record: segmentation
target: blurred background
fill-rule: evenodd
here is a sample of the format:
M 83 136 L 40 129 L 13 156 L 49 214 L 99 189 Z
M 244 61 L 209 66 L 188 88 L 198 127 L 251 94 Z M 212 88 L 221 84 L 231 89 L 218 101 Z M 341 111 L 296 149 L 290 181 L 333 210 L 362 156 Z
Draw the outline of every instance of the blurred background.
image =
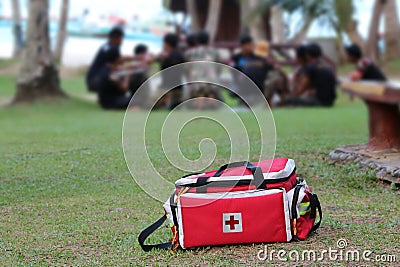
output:
M 95 100 L 96 96 L 88 93 L 84 85 L 85 75 L 95 62 L 99 52 L 109 43 L 109 32 L 117 27 L 123 31 L 123 41 L 117 45 L 121 58 L 132 57 L 134 48 L 140 45 L 146 47 L 146 53 L 155 57 L 151 61 L 143 59 L 138 60 L 148 64 L 145 68 L 147 78 L 160 69 L 165 54 L 164 39 L 168 34 L 175 34 L 178 39 L 178 51 L 185 54 L 191 48 L 188 44 L 189 37 L 203 31 L 207 33 L 207 44 L 217 50 L 219 60 L 211 59 L 234 67 L 233 57 L 242 51 L 240 40 L 244 35 L 251 36 L 255 45 L 261 42 L 267 42 L 267 54 L 263 56 L 277 70 L 281 69 L 281 80 L 290 80 L 298 65 L 296 57 L 296 48 L 303 44 L 317 43 L 322 49 L 323 56 L 339 79 L 346 78 L 355 66 L 347 60 L 344 45 L 357 44 L 363 53 L 371 62 L 376 63 L 391 80 L 398 81 L 400 71 L 400 0 L 377 0 L 371 1 L 349 0 L 217 0 L 213 1 L 207 0 L 121 0 L 94 2 L 87 0 L 42 0 L 38 1 L 18 0 L 0 0 L 0 72 L 4 90 L 0 95 L 0 103 L 37 100 L 43 95 L 65 94 L 59 90 L 60 84 L 57 80 L 68 83 L 64 91 L 70 95 L 78 94 L 85 99 Z M 34 80 L 51 81 L 42 83 L 58 90 L 49 90 L 50 94 L 43 90 L 43 86 L 32 86 Z M 34 77 L 30 74 L 46 66 L 55 69 Z M 267 77 L 266 81 L 275 87 L 272 77 Z M 43 22 L 34 24 L 40 17 Z M 75 89 L 69 88 L 72 83 Z M 29 28 L 29 18 L 32 22 Z M 45 11 L 46 17 L 41 16 Z
M 374 10 L 378 8 L 374 2 L 380 1 L 364 1 L 360 0 L 346 1 L 337 1 L 331 0 L 323 1 L 247 0 L 227 0 L 214 2 L 222 2 L 219 9 L 210 9 L 207 1 L 198 1 L 194 9 L 187 4 L 192 1 L 182 0 L 151 0 L 145 1 L 135 0 L 94 1 L 84 0 L 49 0 L 50 29 L 51 43 L 54 50 L 57 44 L 57 35 L 63 12 L 67 15 L 65 44 L 61 57 L 62 65 L 74 67 L 88 65 L 91 61 L 100 45 L 105 42 L 107 33 L 114 25 L 122 25 L 125 30 L 125 40 L 121 48 L 122 52 L 126 54 L 131 53 L 133 46 L 138 43 L 146 43 L 152 53 L 161 52 L 162 37 L 165 33 L 177 30 L 185 34 L 200 28 L 205 28 L 212 33 L 214 41 L 237 41 L 240 33 L 249 31 L 255 39 L 267 39 L 275 43 L 300 42 L 308 40 L 318 40 L 323 43 L 331 57 L 336 60 L 336 55 L 331 46 L 341 48 L 337 44 L 363 40 L 367 40 L 377 26 L 378 49 L 384 54 L 385 48 L 385 27 L 385 17 L 400 13 L 400 4 L 398 0 L 393 0 L 397 5 L 396 10 L 386 10 L 380 21 L 379 25 L 374 25 L 372 21 Z M 24 41 L 28 11 L 28 0 L 0 0 L 0 58 L 9 59 L 15 55 L 15 39 L 21 40 L 20 46 Z M 12 31 L 20 23 L 22 32 Z M 212 17 L 217 17 L 217 24 L 210 21 Z

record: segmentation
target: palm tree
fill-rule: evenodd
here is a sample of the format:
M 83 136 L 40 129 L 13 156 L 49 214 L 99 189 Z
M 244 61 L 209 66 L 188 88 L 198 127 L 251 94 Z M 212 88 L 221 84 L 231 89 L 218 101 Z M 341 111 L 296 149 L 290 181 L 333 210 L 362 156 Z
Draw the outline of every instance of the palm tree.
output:
M 260 23 L 264 23 L 262 30 L 263 32 L 266 26 L 265 33 L 271 33 L 273 25 L 265 25 L 265 22 L 270 22 L 270 16 L 268 16 L 275 7 L 278 6 L 284 11 L 290 14 L 297 12 L 301 12 L 303 17 L 305 18 L 293 35 L 293 38 L 288 42 L 299 42 L 305 37 L 314 19 L 318 18 L 327 13 L 329 9 L 329 4 L 327 1 L 311 0 L 307 1 L 299 0 L 248 0 L 247 2 L 243 0 L 242 4 L 248 4 L 251 9 L 247 16 L 249 25 L 249 28 L 260 28 L 259 23 L 259 18 L 267 15 L 265 21 Z M 270 36 L 260 36 L 269 39 Z M 272 24 L 276 24 L 273 20 Z
M 361 47 L 365 43 L 357 29 L 358 21 L 353 18 L 353 15 L 355 11 L 354 1 L 344 0 L 335 0 L 333 6 L 332 13 L 328 14 L 328 19 L 330 24 L 335 31 L 341 47 L 342 43 L 342 34 L 345 33 L 351 42 L 359 44 Z
M 271 39 L 266 35 L 269 35 L 269 26 L 265 20 L 265 16 L 269 16 L 271 7 L 272 6 L 268 5 L 261 0 L 250 0 L 246 1 L 242 1 L 241 4 L 248 6 L 247 13 L 241 15 L 246 18 L 246 22 L 250 35 L 256 40 L 260 40 Z
M 386 59 L 393 59 L 400 58 L 400 25 L 399 16 L 397 11 L 396 0 L 387 0 L 385 4 L 384 10 L 385 20 L 385 37 Z
M 385 0 L 375 0 L 374 6 L 373 8 L 372 19 L 371 19 L 369 31 L 368 38 L 366 45 L 366 54 L 373 60 L 379 59 L 378 58 L 378 45 L 377 47 L 378 40 L 378 36 L 379 24 L 383 10 L 384 6 Z
M 276 4 L 278 5 L 274 5 L 271 9 L 271 23 L 272 31 L 271 33 L 272 41 L 276 43 L 285 43 L 287 39 L 286 32 L 286 28 L 287 28 L 284 21 L 284 15 L 283 13 L 284 11 L 281 4 Z
M 207 20 L 205 26 L 205 30 L 209 33 L 211 43 L 215 38 L 217 34 L 218 27 L 220 14 L 223 0 L 210 0 L 209 3 L 208 9 Z
M 56 61 L 61 61 L 63 52 L 64 45 L 67 34 L 66 27 L 68 19 L 69 4 L 69 0 L 63 0 L 61 5 L 61 9 L 59 22 L 59 26 L 57 38 L 56 49 L 55 47 L 54 57 Z
M 13 56 L 15 57 L 19 56 L 23 48 L 23 40 L 22 31 L 21 20 L 20 5 L 19 0 L 12 0 L 12 11 L 13 27 L 14 43 Z
M 186 0 L 186 5 L 188 14 L 190 15 L 191 21 L 191 32 L 196 32 L 200 30 L 200 27 L 198 17 L 197 9 L 196 4 L 196 0 Z
M 26 45 L 21 64 L 21 68 L 17 80 L 17 88 L 14 102 L 27 102 L 47 96 L 58 97 L 66 97 L 65 93 L 61 90 L 60 85 L 59 74 L 53 60 L 50 47 L 48 7 L 48 0 L 29 0 L 29 13 L 26 40 Z

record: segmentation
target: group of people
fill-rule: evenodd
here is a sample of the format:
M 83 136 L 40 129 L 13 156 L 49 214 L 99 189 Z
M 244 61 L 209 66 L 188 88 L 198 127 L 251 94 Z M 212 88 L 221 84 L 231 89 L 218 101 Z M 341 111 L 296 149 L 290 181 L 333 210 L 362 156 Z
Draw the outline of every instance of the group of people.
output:
M 88 70 L 86 77 L 87 90 L 98 93 L 98 101 L 101 106 L 106 109 L 125 109 L 128 105 L 131 97 L 134 92 L 134 86 L 143 83 L 146 79 L 145 75 L 139 70 L 147 67 L 145 59 L 147 52 L 147 47 L 143 45 L 135 47 L 133 56 L 122 56 L 120 52 L 120 47 L 123 41 L 124 33 L 122 29 L 115 28 L 110 31 L 108 38 L 108 42 L 101 46 Z M 136 64 L 128 64 L 134 62 Z
M 283 104 L 297 106 L 326 106 L 328 107 L 333 105 L 336 97 L 336 90 L 337 80 L 335 72 L 329 64 L 322 59 L 323 53 L 321 48 L 317 43 L 313 43 L 306 45 L 301 45 L 296 48 L 296 61 L 298 66 L 294 72 L 291 84 L 292 85 L 291 92 L 283 98 Z
M 222 62 L 230 65 L 248 77 L 263 94 L 270 105 L 283 106 L 321 106 L 328 107 L 333 105 L 336 97 L 337 80 L 335 71 L 323 58 L 323 52 L 320 46 L 315 43 L 301 45 L 296 48 L 296 61 L 297 65 L 290 80 L 287 75 L 270 57 L 268 42 L 264 41 L 255 44 L 250 36 L 243 36 L 240 40 L 240 52 L 232 56 L 229 60 L 221 61 L 218 49 L 211 46 L 208 33 L 204 31 L 186 36 L 186 48 L 181 50 L 179 36 L 171 33 L 164 36 L 162 52 L 158 55 L 150 55 L 146 46 L 142 44 L 135 46 L 133 56 L 121 56 L 120 47 L 124 36 L 123 29 L 117 28 L 110 31 L 108 42 L 101 47 L 89 69 L 86 78 L 87 86 L 90 91 L 97 92 L 99 103 L 104 109 L 126 109 L 132 96 L 146 80 L 148 66 L 155 61 L 159 61 L 160 71 L 185 62 L 200 61 Z M 173 109 L 184 101 L 184 88 L 189 88 L 186 98 L 197 99 L 191 107 L 201 109 L 210 109 L 218 107 L 218 102 L 223 100 L 221 93 L 221 88 L 210 83 L 200 83 L 183 86 L 184 82 L 209 78 L 212 82 L 219 78 L 220 74 L 218 69 L 205 68 L 200 70 L 184 69 L 174 72 L 161 72 L 160 93 L 155 101 L 155 107 Z M 357 65 L 357 69 L 352 74 L 350 78 L 354 80 L 386 80 L 384 75 L 375 64 L 362 55 L 361 48 L 354 44 L 345 48 L 349 61 Z M 232 78 L 234 91 L 230 94 L 237 97 L 242 105 L 246 106 L 241 97 L 247 93 L 248 87 L 243 86 L 243 76 L 234 74 Z M 140 103 L 144 105 L 148 100 L 144 100 Z M 219 101 L 210 101 L 210 98 Z

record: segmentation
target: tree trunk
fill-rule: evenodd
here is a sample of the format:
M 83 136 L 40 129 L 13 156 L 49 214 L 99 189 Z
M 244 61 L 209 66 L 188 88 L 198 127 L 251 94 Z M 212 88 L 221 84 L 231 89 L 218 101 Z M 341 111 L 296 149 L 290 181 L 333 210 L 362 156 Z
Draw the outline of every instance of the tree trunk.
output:
M 192 33 L 198 32 L 200 29 L 200 25 L 197 13 L 196 0 L 186 0 L 187 13 L 188 13 L 191 19 L 191 29 Z
M 62 2 L 60 15 L 58 33 L 57 37 L 57 41 L 55 50 L 54 55 L 56 61 L 61 62 L 62 58 L 64 45 L 67 34 L 67 30 L 66 29 L 68 18 L 69 4 L 69 0 L 63 0 Z
M 286 30 L 286 26 L 284 21 L 283 14 L 282 6 L 279 4 L 273 6 L 271 11 L 272 17 L 271 15 L 272 27 L 272 42 L 277 43 L 284 43 L 287 41 Z
M 385 40 L 386 60 L 391 59 L 395 59 L 400 58 L 400 25 L 399 16 L 397 11 L 396 0 L 387 0 L 384 8 L 385 20 Z
M 383 9 L 384 0 L 375 0 L 372 17 L 369 30 L 368 40 L 366 46 L 366 53 L 372 60 L 376 61 L 378 58 L 378 38 L 379 24 L 381 16 Z
M 21 64 L 21 68 L 17 78 L 17 89 L 14 102 L 27 102 L 42 98 L 47 96 L 62 97 L 66 96 L 60 87 L 60 83 L 58 71 L 54 63 L 50 47 L 48 12 L 48 0 L 29 0 L 29 14 L 27 30 L 26 44 Z
M 19 0 L 12 0 L 12 12 L 13 26 L 14 44 L 13 53 L 13 57 L 18 57 L 20 54 L 23 48 L 23 41 L 21 21 L 20 5 Z
M 309 17 L 307 17 L 306 20 L 303 25 L 301 29 L 290 39 L 289 43 L 293 44 L 297 44 L 302 42 L 306 37 L 310 27 L 313 21 L 313 18 Z
M 247 1 L 241 1 L 239 2 L 240 6 L 240 26 L 241 24 L 240 33 L 242 35 L 246 34 L 249 30 L 248 24 L 248 20 L 250 11 L 249 4 L 248 5 Z
M 248 26 L 250 34 L 254 39 L 256 41 L 266 40 L 267 38 L 267 30 L 266 26 L 264 22 L 264 16 L 261 14 L 251 18 L 248 17 L 248 15 L 246 19 L 250 22 Z M 246 5 L 246 3 L 249 7 L 251 11 L 252 10 L 258 6 L 260 5 L 260 0 L 248 0 L 247 2 L 243 1 L 242 5 Z
M 365 49 L 364 46 L 365 46 L 365 42 L 361 36 L 357 29 L 358 27 L 358 21 L 353 19 L 346 28 L 345 31 L 348 37 L 351 42 L 357 44 L 361 47 Z
M 210 37 L 210 42 L 212 42 L 215 40 L 218 30 L 220 13 L 222 5 L 223 0 L 209 0 L 208 12 L 207 19 L 205 26 L 205 30 L 209 33 Z

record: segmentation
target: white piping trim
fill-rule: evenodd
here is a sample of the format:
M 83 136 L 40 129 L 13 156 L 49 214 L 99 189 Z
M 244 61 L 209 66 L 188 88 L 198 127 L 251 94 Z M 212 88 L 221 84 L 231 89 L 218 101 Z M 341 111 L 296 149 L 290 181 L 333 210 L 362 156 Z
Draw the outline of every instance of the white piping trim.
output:
M 280 189 L 259 190 L 237 191 L 233 192 L 211 193 L 185 193 L 185 194 L 181 196 L 187 198 L 206 199 L 230 199 L 255 197 L 269 195 L 276 194 L 281 192 L 285 189 Z
M 170 200 L 168 197 L 168 200 L 164 203 L 163 207 L 165 211 L 169 216 L 168 215 L 168 220 L 170 224 L 174 224 L 172 212 L 170 204 Z
M 177 213 L 178 227 L 179 239 L 179 243 L 183 250 L 184 248 L 185 250 L 184 241 L 184 232 L 182 218 L 181 205 L 180 198 L 178 198 L 177 207 Z
M 287 240 L 288 242 L 291 241 L 292 237 L 291 228 L 290 217 L 289 206 L 289 202 L 286 191 L 285 190 L 283 194 L 284 212 L 285 220 L 286 230 Z

